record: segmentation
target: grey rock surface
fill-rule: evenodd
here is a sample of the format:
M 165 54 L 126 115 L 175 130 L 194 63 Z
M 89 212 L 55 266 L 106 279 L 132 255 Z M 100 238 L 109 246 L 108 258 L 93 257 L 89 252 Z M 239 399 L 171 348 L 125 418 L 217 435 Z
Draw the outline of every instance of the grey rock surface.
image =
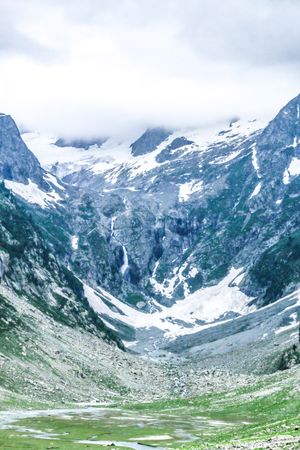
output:
M 4 114 L 0 116 L 0 179 L 12 180 L 28 184 L 28 178 L 40 186 L 45 186 L 43 179 L 43 171 L 38 160 L 29 150 L 21 138 L 19 131 L 13 119 L 9 116 Z

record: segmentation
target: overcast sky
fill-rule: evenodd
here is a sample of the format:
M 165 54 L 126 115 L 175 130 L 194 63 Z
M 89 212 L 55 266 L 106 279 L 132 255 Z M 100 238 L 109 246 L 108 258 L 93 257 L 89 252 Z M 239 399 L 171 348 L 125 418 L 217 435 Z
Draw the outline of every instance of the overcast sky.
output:
M 271 116 L 286 102 L 300 92 L 300 0 L 0 0 L 0 111 L 10 114 L 27 128 L 53 134 L 72 137 L 101 136 L 126 133 L 132 129 L 160 125 L 168 127 L 195 126 L 215 123 L 234 116 L 253 118 Z

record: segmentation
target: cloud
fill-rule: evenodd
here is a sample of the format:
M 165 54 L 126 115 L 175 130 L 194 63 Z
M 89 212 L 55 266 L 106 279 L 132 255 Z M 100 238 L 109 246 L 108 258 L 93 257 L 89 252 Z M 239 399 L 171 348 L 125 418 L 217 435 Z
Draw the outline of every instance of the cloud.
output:
M 56 49 L 45 43 L 37 36 L 31 37 L 22 29 L 24 25 L 29 17 L 30 5 L 28 7 L 27 14 L 22 15 L 22 7 L 26 6 L 24 1 L 20 0 L 2 0 L 0 4 L 0 56 L 9 57 L 13 55 L 22 55 L 34 59 L 40 60 L 41 63 L 45 63 L 48 59 L 52 60 L 57 58 L 58 53 Z
M 238 115 L 246 117 L 270 116 L 299 91 L 300 43 L 300 6 L 298 0 L 167 0 L 163 2 L 155 0 L 53 0 L 1 0 L 0 9 L 0 109 L 11 114 L 26 127 L 65 136 L 84 137 L 127 133 L 147 126 L 164 125 L 170 127 L 204 125 Z

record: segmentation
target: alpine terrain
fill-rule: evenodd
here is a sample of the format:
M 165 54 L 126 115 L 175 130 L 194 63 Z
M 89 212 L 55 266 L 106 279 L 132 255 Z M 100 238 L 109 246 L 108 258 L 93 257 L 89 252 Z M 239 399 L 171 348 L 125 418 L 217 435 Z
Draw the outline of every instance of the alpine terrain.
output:
M 153 448 L 214 449 L 251 448 L 299 448 L 300 374 L 299 326 L 300 314 L 300 99 L 300 94 L 285 105 L 270 122 L 233 119 L 210 128 L 203 127 L 182 129 L 150 128 L 135 136 L 121 138 L 67 139 L 63 136 L 48 137 L 35 132 L 20 133 L 13 119 L 4 113 L 0 115 L 0 399 L 0 448 L 71 449 L 105 447 L 142 449 Z

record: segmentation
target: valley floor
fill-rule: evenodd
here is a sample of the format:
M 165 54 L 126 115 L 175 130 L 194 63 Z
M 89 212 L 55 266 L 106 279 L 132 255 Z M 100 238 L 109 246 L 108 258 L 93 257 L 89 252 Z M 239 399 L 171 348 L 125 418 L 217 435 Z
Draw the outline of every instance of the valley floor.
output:
M 67 404 L 63 409 L 34 409 L 34 404 L 21 410 L 12 410 L 10 405 L 9 411 L 0 413 L 0 448 L 4 450 L 13 449 L 24 449 L 39 450 L 43 449 L 78 450 L 88 448 L 121 448 L 141 450 L 151 448 L 166 449 L 170 448 L 181 449 L 289 449 L 300 449 L 300 366 L 283 372 L 253 378 L 251 384 L 247 378 L 242 379 L 236 378 L 236 385 L 226 386 L 223 391 L 204 393 L 192 398 L 177 398 L 152 402 L 126 403 L 122 402 L 107 406 L 90 407 Z M 217 377 L 211 377 L 210 386 L 217 382 Z
M 12 327 L 0 335 L 0 450 L 40 450 L 44 449 L 77 450 L 88 448 L 123 448 L 141 450 L 149 448 L 168 449 L 238 449 L 285 448 L 289 450 L 300 448 L 300 366 L 276 372 L 277 364 L 285 350 L 297 344 L 299 329 L 285 329 L 263 340 L 250 343 L 240 335 L 234 338 L 228 338 L 204 345 L 184 357 L 174 354 L 154 360 L 123 351 L 116 346 L 78 328 L 67 327 L 47 317 L 34 307 L 28 308 L 26 302 L 1 288 L 27 326 L 17 331 Z

